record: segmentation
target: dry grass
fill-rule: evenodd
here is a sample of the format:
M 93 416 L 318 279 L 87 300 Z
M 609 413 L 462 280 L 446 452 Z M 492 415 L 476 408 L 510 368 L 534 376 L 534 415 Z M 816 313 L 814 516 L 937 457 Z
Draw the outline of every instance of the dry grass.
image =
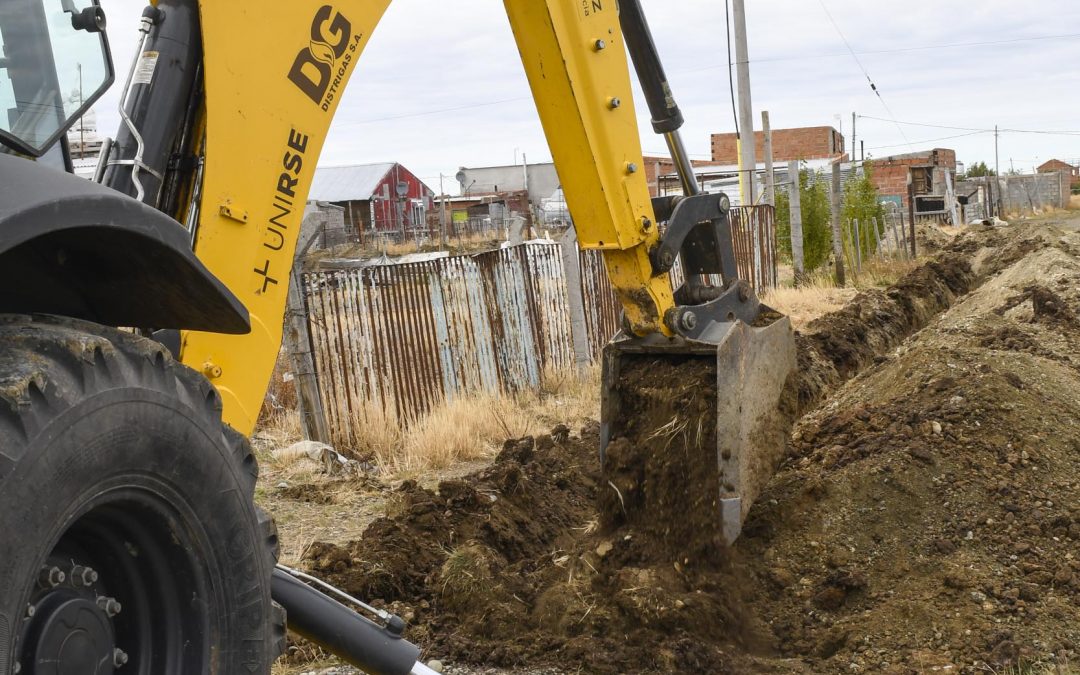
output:
M 831 268 L 823 268 L 813 273 L 797 287 L 786 285 L 767 291 L 762 298 L 763 302 L 780 312 L 790 317 L 795 328 L 802 329 L 813 319 L 839 309 L 853 298 L 861 289 L 888 287 L 917 266 L 919 262 L 897 258 L 879 257 L 866 262 L 861 272 L 855 275 L 849 273 L 847 287 L 836 287 Z
M 791 287 L 781 287 L 768 291 L 762 299 L 765 303 L 790 318 L 795 329 L 800 330 L 815 318 L 839 309 L 858 292 L 853 288 L 841 288 L 812 285 L 795 288 Z
M 554 371 L 545 373 L 540 390 L 533 392 L 522 392 L 514 395 L 485 393 L 459 397 L 442 403 L 427 414 L 405 426 L 380 409 L 371 406 L 355 419 L 353 429 L 356 446 L 353 451 L 372 457 L 385 475 L 414 477 L 429 471 L 441 470 L 459 463 L 489 458 L 505 439 L 547 432 L 552 426 L 561 423 L 574 427 L 599 416 L 599 369 L 598 365 L 583 373 Z
M 1071 210 L 1080 210 L 1080 195 L 1075 194 L 1070 196 L 1069 207 L 1067 207 Z

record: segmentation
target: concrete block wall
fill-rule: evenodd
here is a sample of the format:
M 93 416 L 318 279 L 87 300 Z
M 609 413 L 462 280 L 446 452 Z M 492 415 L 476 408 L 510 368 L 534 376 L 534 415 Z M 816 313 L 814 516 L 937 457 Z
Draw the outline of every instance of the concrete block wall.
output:
M 774 162 L 781 162 L 838 157 L 844 153 L 844 137 L 832 127 L 823 126 L 786 129 L 773 129 L 772 133 Z M 736 134 L 732 133 L 712 134 L 712 152 L 713 162 L 720 164 L 738 164 L 738 148 Z M 758 161 L 762 161 L 764 154 L 764 133 L 758 130 L 755 134 L 755 151 Z
M 1068 205 L 1070 196 L 1068 173 L 1054 172 L 1020 176 L 1007 176 L 998 178 L 998 182 L 1004 213 L 1030 213 L 1035 210 L 1041 210 L 1048 207 L 1063 208 Z

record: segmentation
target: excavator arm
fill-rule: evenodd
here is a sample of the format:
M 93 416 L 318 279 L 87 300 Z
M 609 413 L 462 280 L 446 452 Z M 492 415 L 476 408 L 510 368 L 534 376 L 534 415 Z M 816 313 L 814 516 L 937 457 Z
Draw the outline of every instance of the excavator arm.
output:
M 242 300 L 250 312 L 252 332 L 244 336 L 190 331 L 182 336 L 181 360 L 209 377 L 223 395 L 226 421 L 247 434 L 254 426 L 281 342 L 289 276 L 308 191 L 335 112 L 366 45 L 390 2 L 383 0 L 351 1 L 334 4 L 311 2 L 275 3 L 272 10 L 257 4 L 237 2 L 199 2 L 205 90 L 202 184 L 189 191 L 199 196 L 193 245 L 200 260 Z M 582 246 L 603 250 L 608 271 L 634 334 L 672 334 L 663 317 L 675 305 L 669 275 L 655 273 L 649 254 L 661 240 L 645 177 L 627 58 L 615 0 L 507 0 L 505 6 Z

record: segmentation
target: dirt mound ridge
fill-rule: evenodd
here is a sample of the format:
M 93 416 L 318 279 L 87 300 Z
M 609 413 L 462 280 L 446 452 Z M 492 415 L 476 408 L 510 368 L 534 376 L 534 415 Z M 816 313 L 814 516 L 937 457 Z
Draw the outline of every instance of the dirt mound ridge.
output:
M 989 257 L 987 267 L 998 274 L 889 356 L 839 389 L 824 407 L 801 420 L 794 435 L 794 456 L 759 501 L 737 549 L 747 567 L 754 570 L 762 618 L 772 626 L 782 655 L 800 657 L 816 672 L 918 673 L 951 667 L 954 672 L 980 672 L 1010 664 L 1075 662 L 1080 638 L 1080 369 L 1075 315 L 1080 306 L 1080 263 L 1070 246 L 1029 238 L 1007 244 L 1005 253 L 1025 252 L 1007 268 Z

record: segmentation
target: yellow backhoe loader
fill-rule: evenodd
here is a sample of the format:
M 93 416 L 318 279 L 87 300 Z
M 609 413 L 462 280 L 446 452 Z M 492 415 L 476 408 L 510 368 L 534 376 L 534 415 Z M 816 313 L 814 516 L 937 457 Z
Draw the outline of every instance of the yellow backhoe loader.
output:
M 188 675 L 195 673 L 267 673 L 284 646 L 286 625 L 371 673 L 426 673 L 401 620 L 277 563 L 274 522 L 253 503 L 257 466 L 248 443 L 281 342 L 289 278 L 306 198 L 332 118 L 358 61 L 390 0 L 295 0 L 288 2 L 156 0 L 142 12 L 137 58 L 115 78 L 99 0 L 0 0 L 0 250 L 0 673 Z M 504 0 L 508 15 L 582 247 L 600 250 L 625 313 L 625 327 L 605 352 L 602 445 L 620 428 L 618 369 L 627 354 L 700 355 L 716 359 L 720 489 L 716 520 L 733 541 L 777 450 L 762 429 L 795 362 L 790 322 L 767 311 L 737 274 L 725 196 L 700 193 L 677 130 L 683 124 L 637 0 Z M 122 125 L 115 141 L 104 143 L 93 182 L 72 176 L 66 131 L 116 79 L 122 86 Z M 685 187 L 680 198 L 649 199 L 633 102 L 628 52 L 649 103 L 654 129 L 665 137 Z M 674 290 L 668 274 L 680 256 L 686 284 Z

